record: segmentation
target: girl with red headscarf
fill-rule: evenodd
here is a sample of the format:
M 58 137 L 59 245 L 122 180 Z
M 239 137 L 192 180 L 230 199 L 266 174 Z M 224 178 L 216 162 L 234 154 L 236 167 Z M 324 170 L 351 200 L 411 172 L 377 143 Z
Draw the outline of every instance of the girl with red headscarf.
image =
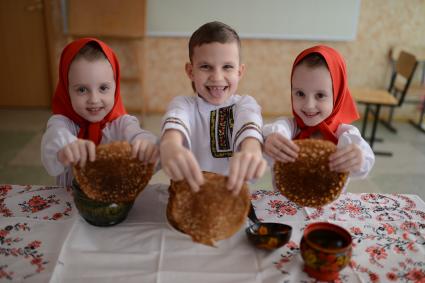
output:
M 131 142 L 133 158 L 137 158 L 146 163 L 155 163 L 159 156 L 157 139 L 153 134 L 141 129 L 137 118 L 127 114 L 123 105 L 120 94 L 120 72 L 118 60 L 112 49 L 103 42 L 94 38 L 84 38 L 73 41 L 65 47 L 61 56 L 59 70 L 59 79 L 52 103 L 53 116 L 48 120 L 46 131 L 43 136 L 41 147 L 42 162 L 49 174 L 57 177 L 57 185 L 70 186 L 72 179 L 71 165 L 78 164 L 83 167 L 86 162 L 95 160 L 95 148 L 98 144 L 121 140 Z
M 291 79 L 291 99 L 294 118 L 282 118 L 270 124 L 264 125 L 263 134 L 265 138 L 265 153 L 273 159 L 283 162 L 293 162 L 297 158 L 299 149 L 291 139 L 298 139 L 315 138 L 328 140 L 337 145 L 337 151 L 330 156 L 329 165 L 331 170 L 338 172 L 349 172 L 351 177 L 365 178 L 373 166 L 375 158 L 374 154 L 367 142 L 362 138 L 360 132 L 356 127 L 349 124 L 359 118 L 355 103 L 351 96 L 348 86 L 345 63 L 341 55 L 335 50 L 327 46 L 313 46 L 305 50 L 298 55 L 293 65 Z

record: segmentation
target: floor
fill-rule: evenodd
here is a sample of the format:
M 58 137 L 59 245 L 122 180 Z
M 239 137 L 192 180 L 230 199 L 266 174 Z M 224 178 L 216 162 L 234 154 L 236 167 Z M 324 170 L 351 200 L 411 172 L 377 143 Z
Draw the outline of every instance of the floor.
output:
M 389 150 L 395 154 L 391 157 L 383 157 L 377 156 L 375 166 L 366 180 L 351 180 L 348 186 L 348 191 L 355 192 L 409 193 L 418 195 L 425 200 L 425 134 L 420 132 L 405 122 L 394 123 L 398 129 L 398 134 L 391 133 L 382 127 L 378 128 L 378 136 L 385 140 L 381 143 L 376 143 L 375 150 Z M 3 110 L 0 113 L 0 163 L 0 183 L 19 184 L 34 184 L 53 185 L 56 180 L 52 177 L 47 175 L 40 161 L 40 141 L 47 121 L 50 115 L 46 110 Z M 143 122 L 144 127 L 156 134 L 159 133 L 161 117 L 157 115 L 146 117 Z M 250 189 L 271 189 L 270 169 L 265 176 L 252 185 Z M 168 177 L 160 170 L 152 179 L 150 183 L 168 183 Z M 270 120 L 265 118 L 266 122 Z

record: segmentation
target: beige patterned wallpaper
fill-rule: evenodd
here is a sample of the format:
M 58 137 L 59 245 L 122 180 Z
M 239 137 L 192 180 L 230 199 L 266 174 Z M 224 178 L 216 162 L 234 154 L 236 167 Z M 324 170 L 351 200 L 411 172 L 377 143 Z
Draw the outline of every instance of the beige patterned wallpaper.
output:
M 362 0 L 356 41 L 346 42 L 324 42 L 281 40 L 253 40 L 243 39 L 242 44 L 242 59 L 246 66 L 246 73 L 240 84 L 239 93 L 253 95 L 262 107 L 264 115 L 286 115 L 291 114 L 290 101 L 290 88 L 289 79 L 292 62 L 297 54 L 303 49 L 318 44 L 327 44 L 339 50 L 346 59 L 348 69 L 349 83 L 350 87 L 386 87 L 389 78 L 390 66 L 387 54 L 393 45 L 425 46 L 425 0 L 411 0 L 407 1 L 393 0 Z M 184 73 L 184 65 L 188 58 L 187 44 L 188 38 L 147 38 L 144 43 L 145 50 L 144 61 L 141 52 L 143 48 L 136 49 L 128 47 L 128 43 L 124 41 L 113 41 L 109 43 L 117 51 L 124 74 L 138 73 L 135 64 L 139 58 L 144 64 L 144 84 L 142 88 L 136 81 L 122 81 L 122 91 L 125 103 L 129 110 L 138 111 L 144 102 L 148 113 L 162 113 L 166 108 L 168 103 L 174 96 L 192 94 L 189 80 Z M 418 81 L 420 72 L 416 72 Z M 142 100 L 142 91 L 145 98 Z

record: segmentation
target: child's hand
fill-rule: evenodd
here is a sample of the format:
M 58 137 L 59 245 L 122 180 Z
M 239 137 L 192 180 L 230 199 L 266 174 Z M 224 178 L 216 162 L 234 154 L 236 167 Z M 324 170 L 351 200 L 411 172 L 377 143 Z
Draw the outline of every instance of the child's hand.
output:
M 198 163 L 192 153 L 182 145 L 182 136 L 178 131 L 172 130 L 168 130 L 162 138 L 160 146 L 160 156 L 162 168 L 164 171 L 172 180 L 177 181 L 185 179 L 193 191 L 195 192 L 199 191 L 200 187 L 204 182 L 202 173 Z
M 84 167 L 88 158 L 92 163 L 95 159 L 96 155 L 95 144 L 91 140 L 77 139 L 77 140 L 67 145 L 60 150 L 57 155 L 59 161 L 63 166 L 67 166 L 71 164 L 76 164 L 78 163 L 80 167 Z
M 247 138 L 242 142 L 241 147 L 241 151 L 237 152 L 234 152 L 229 165 L 229 177 L 228 181 L 227 188 L 232 191 L 234 195 L 238 195 L 241 189 L 244 182 L 254 178 L 258 178 L 262 177 L 266 168 L 266 162 L 262 155 L 261 145 L 257 139 L 253 138 Z
M 275 160 L 285 163 L 290 162 L 294 162 L 298 156 L 299 148 L 292 140 L 286 138 L 278 133 L 273 133 L 266 137 L 264 148 L 265 153 Z
M 346 172 L 353 173 L 358 172 L 361 168 L 363 161 L 363 155 L 361 149 L 357 145 L 353 144 L 349 144 L 348 146 L 341 148 L 337 149 L 337 151 L 331 155 L 329 159 L 330 161 L 329 166 L 331 171 L 340 172 Z
M 159 146 L 145 139 L 138 138 L 133 141 L 131 145 L 132 147 L 132 158 L 136 158 L 136 157 L 145 164 L 150 163 L 154 164 L 158 161 L 159 157 Z

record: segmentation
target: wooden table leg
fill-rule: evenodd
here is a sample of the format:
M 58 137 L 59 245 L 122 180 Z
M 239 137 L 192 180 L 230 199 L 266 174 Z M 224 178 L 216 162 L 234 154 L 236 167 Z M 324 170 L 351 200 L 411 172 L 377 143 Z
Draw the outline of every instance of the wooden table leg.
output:
M 374 114 L 374 119 L 373 123 L 372 132 L 370 140 L 370 145 L 373 151 L 373 144 L 374 146 L 376 132 L 379 119 L 379 115 L 381 107 L 380 103 L 376 105 L 376 110 Z M 392 152 L 384 152 L 376 151 L 374 150 L 375 155 L 390 156 L 392 156 Z
M 367 126 L 367 122 L 369 111 L 369 104 L 365 104 L 365 111 L 362 125 L 361 134 L 363 138 L 366 138 L 365 134 Z

